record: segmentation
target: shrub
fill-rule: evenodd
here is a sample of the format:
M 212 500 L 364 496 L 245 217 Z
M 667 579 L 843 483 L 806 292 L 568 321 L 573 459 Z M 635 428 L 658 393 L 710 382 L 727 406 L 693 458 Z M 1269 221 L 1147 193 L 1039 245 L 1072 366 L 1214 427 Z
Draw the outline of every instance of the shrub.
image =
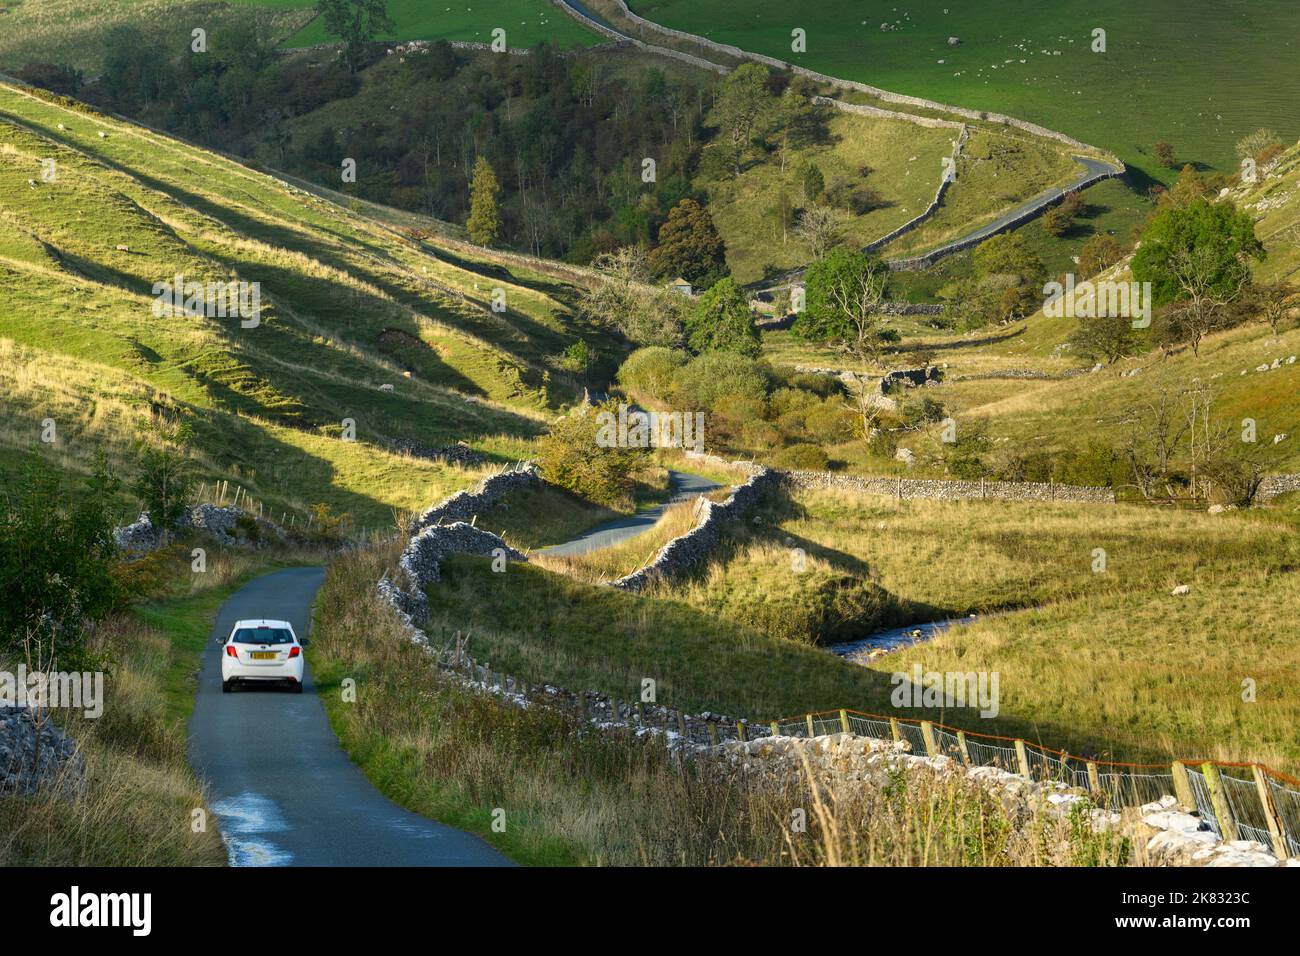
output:
M 689 361 L 685 351 L 659 346 L 652 346 L 635 350 L 624 362 L 617 373 L 617 378 L 622 387 L 630 392 L 639 393 L 658 399 L 665 400 L 671 395 L 677 373 Z
M 765 364 L 751 358 L 730 352 L 713 352 L 695 358 L 678 372 L 676 395 L 678 402 L 688 409 L 703 410 L 717 410 L 720 399 L 735 397 L 747 398 L 765 404 L 771 381 L 770 371 Z
M 646 452 L 641 449 L 602 445 L 598 440 L 603 412 L 617 416 L 617 407 L 612 403 L 605 403 L 594 410 L 584 409 L 578 414 L 567 416 L 552 425 L 550 432 L 541 440 L 537 457 L 538 466 L 546 480 L 591 501 L 607 505 L 621 504 L 627 500 L 634 485 L 634 474 L 645 464 Z
M 335 514 L 327 503 L 315 503 L 310 506 L 309 538 L 317 542 L 327 544 L 335 544 L 342 540 L 351 529 L 352 521 L 350 514 L 345 513 Z
M 31 465 L 11 491 L 0 496 L 0 647 L 15 647 L 29 634 L 43 641 L 56 640 L 61 661 L 69 665 L 83 642 L 82 622 L 99 619 L 114 606 L 121 592 L 111 572 L 116 553 L 110 504 L 119 487 L 101 455 L 93 473 L 74 494 L 45 466 Z
M 925 396 L 916 401 L 907 402 L 901 409 L 901 415 L 903 423 L 911 427 L 919 427 L 924 425 L 941 421 L 946 417 L 946 409 L 942 402 L 930 396 Z
M 826 452 L 819 446 L 806 443 L 797 443 L 784 448 L 776 455 L 775 463 L 778 468 L 797 470 L 806 470 L 819 471 L 827 469 L 829 462 Z
M 838 401 L 830 398 L 807 413 L 805 427 L 811 438 L 822 444 L 837 444 L 852 438 L 858 421 L 857 415 L 850 409 Z

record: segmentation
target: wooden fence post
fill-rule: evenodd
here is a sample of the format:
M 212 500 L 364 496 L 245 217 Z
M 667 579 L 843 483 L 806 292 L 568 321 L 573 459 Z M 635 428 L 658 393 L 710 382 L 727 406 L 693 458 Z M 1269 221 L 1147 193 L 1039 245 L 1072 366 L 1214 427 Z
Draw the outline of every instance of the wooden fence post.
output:
M 897 742 L 901 741 L 901 733 L 898 721 L 897 719 L 891 717 L 889 720 L 891 729 L 892 741 Z
M 748 740 L 746 724 L 743 720 L 737 720 L 736 726 L 739 740 L 743 742 Z
M 806 715 L 806 724 L 809 739 L 815 737 L 814 728 L 814 722 L 813 717 L 810 713 Z
M 1196 803 L 1192 791 L 1186 766 L 1181 761 L 1174 761 L 1172 765 L 1173 783 L 1177 800 L 1183 810 L 1189 811 L 1196 809 Z
M 844 709 L 839 709 L 839 715 L 842 729 L 844 733 L 850 733 L 850 725 L 846 710 Z
M 717 727 L 716 723 L 711 720 L 707 722 L 707 727 L 710 741 L 713 746 L 717 746 L 719 742 Z
M 1087 761 L 1087 770 L 1090 788 L 1091 792 L 1095 795 L 1101 795 L 1101 788 L 1099 778 L 1098 767 L 1095 761 Z
M 680 736 L 687 739 L 687 729 L 685 719 L 683 713 L 679 710 L 675 710 L 676 720 Z
M 928 757 L 936 757 L 937 750 L 931 722 L 927 721 L 921 721 L 920 725 Z
M 1028 779 L 1032 779 L 1031 770 L 1026 749 L 1025 742 L 1021 739 L 1015 739 L 1015 747 L 1021 775 Z
M 771 733 L 773 737 L 780 736 L 779 725 L 777 721 L 773 721 L 770 723 Z
M 971 758 L 968 751 L 966 737 L 964 731 L 958 731 L 957 735 L 959 748 L 963 762 L 967 767 L 972 764 Z
M 1267 779 L 1259 765 L 1253 765 L 1252 769 L 1257 789 L 1270 834 L 1275 856 L 1282 862 L 1290 856 L 1284 828 L 1284 820 L 1278 813 L 1272 797 Z
M 1202 769 L 1210 795 L 1214 813 L 1219 825 L 1220 836 L 1225 841 L 1234 841 L 1238 839 L 1238 829 L 1223 791 L 1220 773 L 1217 766 L 1208 762 L 1202 765 Z
M 635 703 L 636 714 L 639 724 L 644 725 L 645 723 L 645 716 L 643 704 L 639 699 Z

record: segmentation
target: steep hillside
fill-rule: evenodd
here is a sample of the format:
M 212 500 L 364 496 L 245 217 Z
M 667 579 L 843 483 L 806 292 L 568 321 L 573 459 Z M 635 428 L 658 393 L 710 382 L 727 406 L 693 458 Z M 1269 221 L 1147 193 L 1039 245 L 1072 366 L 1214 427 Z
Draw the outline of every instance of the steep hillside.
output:
M 100 441 L 119 458 L 156 415 L 193 420 L 206 477 L 231 479 L 279 510 L 322 500 L 374 524 L 393 508 L 414 508 L 475 476 L 457 467 L 395 454 L 399 442 L 435 449 L 462 440 L 499 461 L 522 455 L 551 412 L 574 399 L 579 387 L 558 365 L 558 357 L 579 334 L 599 349 L 609 345 L 597 330 L 577 326 L 570 308 L 576 288 L 529 269 L 418 243 L 371 219 L 209 152 L 10 84 L 0 85 L 0 334 L 4 351 L 5 447 L 55 457 L 69 466 L 86 464 Z M 155 315 L 154 286 L 180 275 L 188 282 L 240 281 L 260 286 L 261 315 L 255 328 L 235 317 Z M 55 418 L 57 441 L 39 442 L 41 420 Z M 344 419 L 355 421 L 356 442 L 343 440 Z M 506 311 L 492 310 L 494 293 Z

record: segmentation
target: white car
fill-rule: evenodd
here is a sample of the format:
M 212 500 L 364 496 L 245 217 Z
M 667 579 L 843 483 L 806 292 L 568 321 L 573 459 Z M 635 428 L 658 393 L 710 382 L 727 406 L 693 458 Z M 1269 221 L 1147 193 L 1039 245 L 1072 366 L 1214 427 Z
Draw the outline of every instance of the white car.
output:
M 278 682 L 287 684 L 292 691 L 301 694 L 303 687 L 304 662 L 302 645 L 290 624 L 281 620 L 258 619 L 237 621 L 224 645 L 221 658 L 222 690 L 226 693 L 231 692 L 237 682 Z

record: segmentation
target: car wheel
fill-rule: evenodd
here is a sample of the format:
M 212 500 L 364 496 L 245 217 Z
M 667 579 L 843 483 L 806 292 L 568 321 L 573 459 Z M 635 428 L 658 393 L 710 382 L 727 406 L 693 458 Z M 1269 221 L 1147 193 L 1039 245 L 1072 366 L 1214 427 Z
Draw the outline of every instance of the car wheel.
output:
M 233 682 L 224 680 L 222 682 L 222 689 L 223 693 L 231 693 L 233 689 Z
M 303 691 L 303 684 L 300 680 L 292 683 L 292 692 L 300 695 Z

